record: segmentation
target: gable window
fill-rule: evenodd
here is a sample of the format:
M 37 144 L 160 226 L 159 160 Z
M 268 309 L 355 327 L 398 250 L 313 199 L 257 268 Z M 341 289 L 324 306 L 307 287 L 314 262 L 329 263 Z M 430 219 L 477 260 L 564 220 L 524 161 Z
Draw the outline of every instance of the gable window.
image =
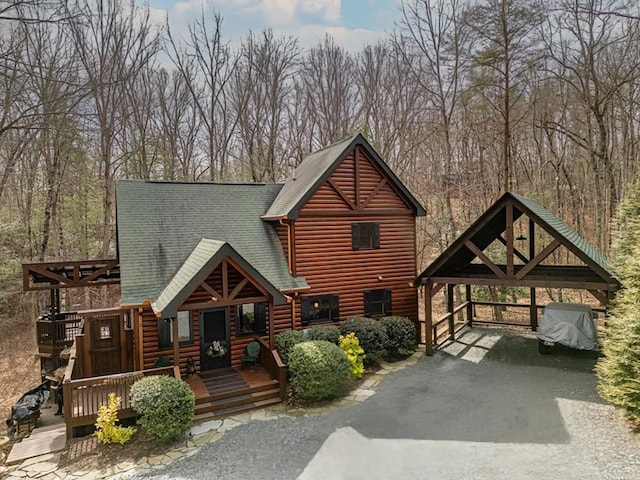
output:
M 166 318 L 158 319 L 158 349 L 167 349 L 172 347 L 173 343 L 173 325 L 176 324 L 178 329 L 178 338 L 180 344 L 186 344 L 193 343 L 193 325 L 190 311 L 179 311 L 176 319 Z
M 250 303 L 237 306 L 236 313 L 236 336 L 241 336 L 255 334 L 262 334 L 266 333 L 266 315 L 268 304 L 267 302 L 263 302 L 259 303 Z
M 380 240 L 379 223 L 375 222 L 359 222 L 351 224 L 352 228 L 352 246 L 353 250 L 357 250 L 376 249 L 380 248 Z
M 391 289 L 378 289 L 376 290 L 364 291 L 364 300 L 365 316 L 369 317 L 380 316 L 386 316 L 391 315 L 391 306 L 392 304 Z
M 302 325 L 307 325 L 319 323 L 339 322 L 339 303 L 337 294 L 327 294 L 329 295 L 305 296 L 301 296 L 301 315 Z

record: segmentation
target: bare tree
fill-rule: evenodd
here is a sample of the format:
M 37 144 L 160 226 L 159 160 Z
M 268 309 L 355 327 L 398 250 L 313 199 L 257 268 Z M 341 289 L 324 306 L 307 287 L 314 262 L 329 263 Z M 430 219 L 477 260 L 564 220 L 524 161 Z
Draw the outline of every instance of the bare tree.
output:
M 549 18 L 546 28 L 545 43 L 549 57 L 556 65 L 550 70 L 558 82 L 566 83 L 574 105 L 570 115 L 559 121 L 549 121 L 546 125 L 565 136 L 585 153 L 592 172 L 594 194 L 593 201 L 596 243 L 600 248 L 606 249 L 608 245 L 608 220 L 615 211 L 619 197 L 618 177 L 611 153 L 613 143 L 612 132 L 613 109 L 616 98 L 626 86 L 634 84 L 640 77 L 640 20 L 631 13 L 636 6 L 630 2 L 614 0 L 558 0 L 556 7 L 557 14 Z
M 311 49 L 303 60 L 299 80 L 304 87 L 306 94 L 306 114 L 312 119 L 314 136 L 315 147 L 324 147 L 347 136 L 356 128 L 359 119 L 358 92 L 354 85 L 354 61 L 351 54 L 337 44 L 333 38 L 328 33 L 318 45 Z
M 126 88 L 129 82 L 139 75 L 159 50 L 159 32 L 150 22 L 148 9 L 136 7 L 132 4 L 125 7 L 121 0 L 79 0 L 66 4 L 67 16 L 73 19 L 68 22 L 68 35 L 75 48 L 75 54 L 82 68 L 82 72 L 91 98 L 96 127 L 96 147 L 103 189 L 104 213 L 102 256 L 108 257 L 113 237 L 113 210 L 115 178 L 117 173 L 119 157 L 115 149 L 116 136 L 121 125 L 122 104 L 127 101 Z
M 251 32 L 242 47 L 242 56 L 234 75 L 232 91 L 234 110 L 238 123 L 239 153 L 244 165 L 249 167 L 241 171 L 240 176 L 247 170 L 253 182 L 275 181 L 281 170 L 281 164 L 286 156 L 285 152 L 287 109 L 293 88 L 293 77 L 300 50 L 296 41 L 291 37 L 274 37 L 272 30 L 264 30 L 259 37 Z
M 174 38 L 169 28 L 169 54 L 176 68 L 182 75 L 193 98 L 195 107 L 199 114 L 204 130 L 206 155 L 209 161 L 209 175 L 212 180 L 224 180 L 228 178 L 228 159 L 237 119 L 233 117 L 229 105 L 228 85 L 235 69 L 238 58 L 222 40 L 222 16 L 214 12 L 212 20 L 207 19 L 203 10 L 199 19 L 189 26 L 189 36 L 181 44 Z M 212 23 L 213 27 L 208 26 Z
M 160 108 L 158 122 L 159 137 L 158 142 L 163 163 L 163 178 L 167 180 L 184 179 L 195 179 L 199 177 L 202 171 L 202 166 L 197 160 L 197 138 L 200 127 L 200 116 L 196 107 L 187 82 L 182 73 L 174 69 L 170 73 L 163 69 L 158 72 L 154 79 L 154 89 L 159 92 L 159 104 Z

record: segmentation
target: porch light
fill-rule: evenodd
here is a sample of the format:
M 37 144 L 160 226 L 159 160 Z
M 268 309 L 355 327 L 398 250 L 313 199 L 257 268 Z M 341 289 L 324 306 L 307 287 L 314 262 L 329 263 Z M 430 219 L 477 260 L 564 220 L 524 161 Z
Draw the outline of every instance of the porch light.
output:
M 214 296 L 212 296 L 211 299 L 212 302 L 217 302 L 218 300 L 218 298 Z

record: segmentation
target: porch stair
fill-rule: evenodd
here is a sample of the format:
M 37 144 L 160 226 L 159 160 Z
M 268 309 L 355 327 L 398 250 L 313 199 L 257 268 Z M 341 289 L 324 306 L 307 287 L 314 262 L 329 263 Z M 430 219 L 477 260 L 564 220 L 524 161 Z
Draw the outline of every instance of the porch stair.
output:
M 209 376 L 205 375 L 201 378 L 208 392 L 206 396 L 197 396 L 195 410 L 195 422 L 202 421 L 262 407 L 281 402 L 279 384 L 278 380 L 268 379 L 253 380 L 248 383 L 237 371 L 229 370 L 230 371 Z

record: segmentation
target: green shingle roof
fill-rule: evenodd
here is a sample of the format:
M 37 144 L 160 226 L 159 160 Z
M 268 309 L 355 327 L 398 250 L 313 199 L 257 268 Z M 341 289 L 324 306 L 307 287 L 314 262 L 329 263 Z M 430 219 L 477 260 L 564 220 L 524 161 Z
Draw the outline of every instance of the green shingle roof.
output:
M 607 274 L 613 278 L 617 278 L 609 262 L 600 251 L 595 248 L 560 219 L 535 200 L 515 194 L 511 193 L 511 196 L 522 204 L 530 212 L 526 212 L 529 216 L 533 215 L 538 217 L 561 237 L 574 247 L 573 252 L 585 261 L 590 260 L 596 264 Z
M 153 307 L 154 311 L 166 317 L 175 317 L 177 309 L 221 261 L 226 257 L 231 258 L 246 272 L 269 292 L 274 298 L 274 304 L 278 305 L 286 303 L 286 298 L 266 279 L 258 272 L 227 243 L 203 238 L 196 246 L 166 287 L 159 296 Z
M 271 206 L 263 217 L 267 219 L 287 218 L 292 219 L 297 218 L 299 210 L 342 161 L 353 149 L 357 145 L 362 146 L 376 163 L 394 183 L 404 196 L 407 202 L 413 206 L 417 216 L 425 216 L 425 210 L 361 134 L 357 134 L 307 156 L 296 169 L 293 178 L 286 182 Z
M 260 274 L 279 290 L 286 291 L 309 287 L 304 279 L 291 277 L 286 259 L 273 225 L 261 220 L 283 185 L 187 183 L 137 181 L 122 180 L 117 182 L 116 191 L 118 234 L 118 246 L 121 274 L 121 301 L 123 305 L 135 305 L 156 300 L 203 238 L 226 242 Z

